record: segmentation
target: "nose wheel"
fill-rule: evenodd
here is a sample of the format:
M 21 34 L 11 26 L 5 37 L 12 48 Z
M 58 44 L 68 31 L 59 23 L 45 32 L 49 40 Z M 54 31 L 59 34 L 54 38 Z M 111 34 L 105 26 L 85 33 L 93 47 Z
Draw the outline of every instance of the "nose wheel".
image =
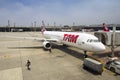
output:
M 87 56 L 87 51 L 84 51 L 84 58 L 87 58 L 88 54 Z

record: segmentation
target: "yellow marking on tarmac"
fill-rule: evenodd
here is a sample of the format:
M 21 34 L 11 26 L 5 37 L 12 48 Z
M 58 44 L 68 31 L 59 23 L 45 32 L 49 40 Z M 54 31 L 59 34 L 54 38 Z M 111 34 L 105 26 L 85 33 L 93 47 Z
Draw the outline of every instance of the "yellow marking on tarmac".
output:
M 112 75 L 114 75 L 117 74 L 113 72 L 108 69 L 107 70 L 104 66 L 103 70 L 106 71 L 110 71 L 108 72 Z
M 92 52 L 87 52 L 88 55 L 92 55 L 94 53 Z

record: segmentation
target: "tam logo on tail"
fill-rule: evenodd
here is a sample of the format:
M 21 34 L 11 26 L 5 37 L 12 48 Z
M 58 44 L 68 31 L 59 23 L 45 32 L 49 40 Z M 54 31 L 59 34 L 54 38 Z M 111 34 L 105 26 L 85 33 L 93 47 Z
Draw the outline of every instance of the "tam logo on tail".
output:
M 46 31 L 44 21 L 42 21 L 42 29 L 41 30 L 43 35 L 44 30 L 45 31 Z
M 109 30 L 105 23 L 103 23 L 103 27 L 105 32 L 109 32 Z

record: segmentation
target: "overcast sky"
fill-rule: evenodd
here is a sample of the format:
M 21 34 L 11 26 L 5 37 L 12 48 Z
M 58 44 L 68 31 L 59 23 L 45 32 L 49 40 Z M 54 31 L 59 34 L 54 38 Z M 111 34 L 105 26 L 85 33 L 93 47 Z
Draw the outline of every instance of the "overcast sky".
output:
M 44 20 L 45 24 L 54 25 L 54 21 L 56 24 L 57 25 L 73 25 L 73 21 L 75 24 L 76 25 L 81 25 L 86 24 L 84 25 L 97 24 L 101 24 L 104 22 L 108 23 L 106 24 L 116 23 L 120 24 L 120 0 L 0 0 L 0 26 L 6 26 L 8 22 L 9 19 L 10 21 L 11 26 L 15 23 L 20 26 L 20 25 L 29 26 L 30 26 L 32 22 L 33 24 L 35 20 L 36 21 L 37 25 L 41 25 L 41 21 Z

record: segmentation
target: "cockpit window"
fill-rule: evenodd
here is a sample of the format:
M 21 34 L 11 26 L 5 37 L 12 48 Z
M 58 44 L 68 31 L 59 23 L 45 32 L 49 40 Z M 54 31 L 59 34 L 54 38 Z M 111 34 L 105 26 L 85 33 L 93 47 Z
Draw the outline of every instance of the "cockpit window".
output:
M 94 42 L 99 42 L 99 40 L 95 39 L 88 39 L 87 42 L 91 42 L 89 43 Z

